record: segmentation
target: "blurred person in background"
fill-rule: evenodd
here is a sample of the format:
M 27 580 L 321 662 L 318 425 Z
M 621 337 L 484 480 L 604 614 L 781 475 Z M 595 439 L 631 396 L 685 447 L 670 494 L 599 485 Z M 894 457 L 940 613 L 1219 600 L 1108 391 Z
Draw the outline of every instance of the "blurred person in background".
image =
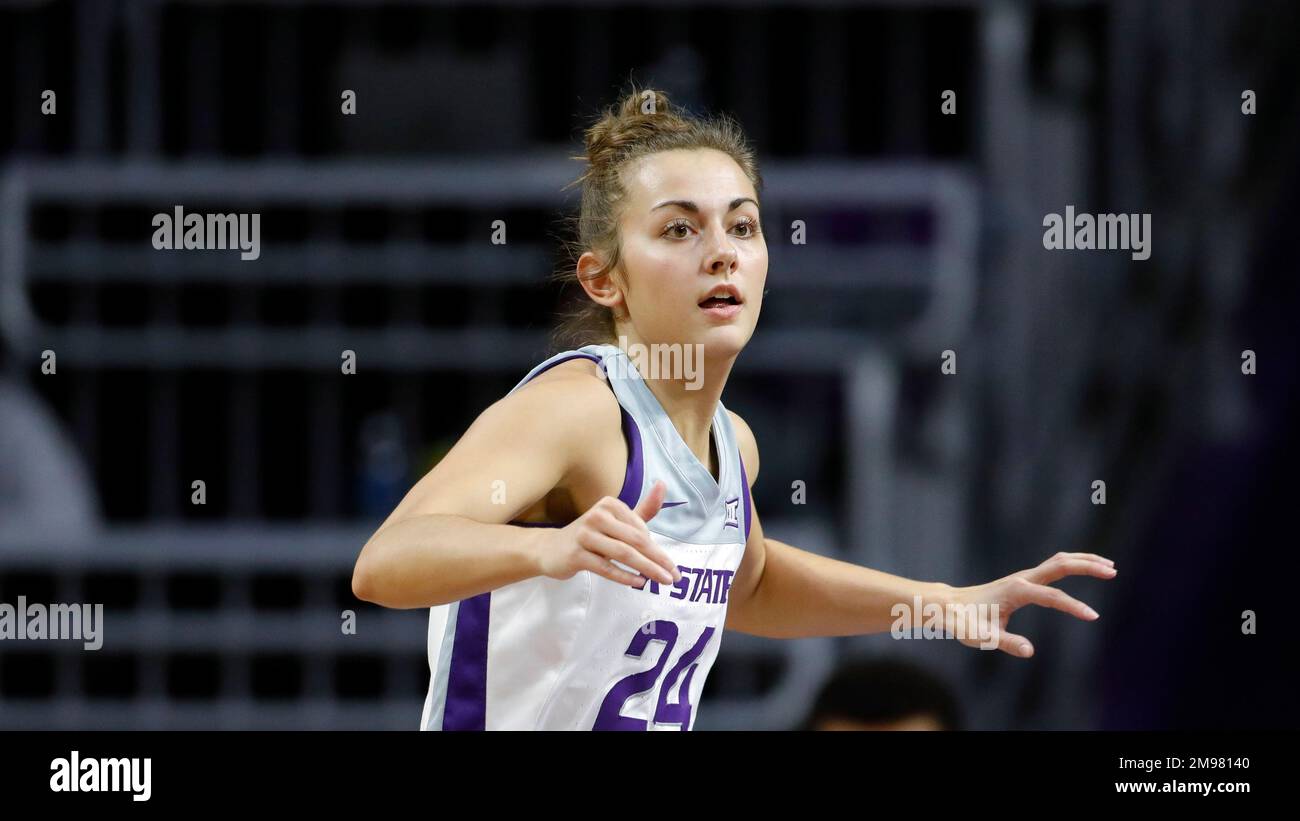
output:
M 963 730 L 960 708 L 955 694 L 944 680 L 922 667 L 906 661 L 887 659 L 854 660 L 838 668 L 822 687 L 807 718 L 799 729 L 819 731 L 904 730 Z
M 91 537 L 99 528 L 99 507 L 91 476 L 76 447 L 59 420 L 38 395 L 28 387 L 8 346 L 0 339 L 0 547 L 64 546 L 81 543 Z

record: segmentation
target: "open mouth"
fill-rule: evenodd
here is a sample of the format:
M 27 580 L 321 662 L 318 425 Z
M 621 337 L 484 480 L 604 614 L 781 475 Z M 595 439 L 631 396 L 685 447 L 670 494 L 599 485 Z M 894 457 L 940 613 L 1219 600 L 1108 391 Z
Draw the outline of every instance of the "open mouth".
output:
M 738 316 L 742 308 L 742 302 L 738 295 L 730 288 L 715 289 L 715 293 L 700 302 L 699 307 L 711 320 L 720 321 L 728 321 Z
M 721 295 L 706 299 L 699 304 L 701 308 L 709 309 L 730 306 L 739 306 L 739 302 L 734 296 L 728 295 Z

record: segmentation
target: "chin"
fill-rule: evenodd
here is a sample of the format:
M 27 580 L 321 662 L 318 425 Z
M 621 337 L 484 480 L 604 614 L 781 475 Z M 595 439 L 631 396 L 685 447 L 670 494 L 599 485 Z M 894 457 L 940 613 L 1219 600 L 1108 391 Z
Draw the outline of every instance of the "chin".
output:
M 705 346 L 705 355 L 711 358 L 732 356 L 736 356 L 742 351 L 749 341 L 753 332 L 752 328 L 734 325 L 721 327 L 711 328 L 701 334 L 697 341 Z

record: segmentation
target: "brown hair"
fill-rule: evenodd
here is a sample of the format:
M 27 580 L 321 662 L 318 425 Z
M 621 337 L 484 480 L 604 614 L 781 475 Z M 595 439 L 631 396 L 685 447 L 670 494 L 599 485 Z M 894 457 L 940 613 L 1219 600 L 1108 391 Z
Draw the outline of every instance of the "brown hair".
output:
M 588 162 L 584 174 L 569 185 L 582 185 L 580 213 L 568 220 L 563 262 L 554 275 L 565 284 L 578 282 L 577 261 L 586 250 L 596 251 L 605 261 L 605 266 L 589 278 L 616 275 L 620 262 L 619 205 L 626 195 L 621 172 L 632 162 L 647 155 L 677 149 L 713 148 L 730 155 L 754 186 L 756 192 L 761 192 L 762 180 L 753 149 L 737 122 L 726 114 L 697 117 L 670 102 L 663 90 L 638 89 L 634 83 L 620 101 L 603 112 L 597 121 L 585 131 L 585 155 L 571 158 Z M 589 299 L 579 284 L 576 302 L 562 317 L 551 339 L 556 351 L 615 340 L 615 317 L 611 310 Z

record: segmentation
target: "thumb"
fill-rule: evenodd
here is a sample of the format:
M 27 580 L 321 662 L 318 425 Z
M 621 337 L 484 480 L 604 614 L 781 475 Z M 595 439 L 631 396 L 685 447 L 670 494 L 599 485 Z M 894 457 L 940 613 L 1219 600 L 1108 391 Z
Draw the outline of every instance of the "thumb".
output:
M 645 521 L 652 519 L 660 510 L 666 493 L 666 486 L 662 480 L 657 480 L 647 496 L 642 499 L 635 509 L 636 514 Z
M 1022 658 L 1027 658 L 1033 655 L 1034 649 L 1032 645 L 1025 637 L 1003 630 L 998 640 L 998 649 L 1011 655 Z

